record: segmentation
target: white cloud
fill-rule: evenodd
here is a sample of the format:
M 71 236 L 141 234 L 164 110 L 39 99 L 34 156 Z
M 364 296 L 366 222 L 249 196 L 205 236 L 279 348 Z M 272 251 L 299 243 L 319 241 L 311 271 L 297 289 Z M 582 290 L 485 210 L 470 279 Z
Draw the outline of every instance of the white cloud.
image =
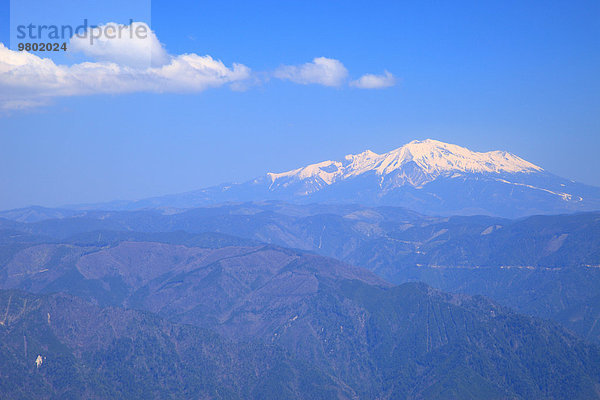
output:
M 142 92 L 199 92 L 212 87 L 217 87 L 242 81 L 251 77 L 250 69 L 244 65 L 235 63 L 230 68 L 209 56 L 201 56 L 194 54 L 185 54 L 177 56 L 170 56 L 167 64 L 157 67 L 137 68 L 112 62 L 86 62 L 69 66 L 55 64 L 52 60 L 24 52 L 11 51 L 0 42 L 0 107 L 6 109 L 19 109 L 31 105 L 43 104 L 53 97 L 81 95 Z
M 164 92 L 193 93 L 216 87 L 227 86 L 234 90 L 242 90 L 267 81 L 273 77 L 301 84 L 316 84 L 332 87 L 343 86 L 348 80 L 348 71 L 339 60 L 323 57 L 316 58 L 311 62 L 295 66 L 283 66 L 272 72 L 254 73 L 243 64 L 233 63 L 230 67 L 208 55 L 202 56 L 195 54 L 169 55 L 156 36 L 145 23 L 134 22 L 130 27 L 111 23 L 94 28 L 89 28 L 85 37 L 74 36 L 68 45 L 69 51 L 78 52 L 93 60 L 70 65 L 56 64 L 53 60 L 30 53 L 10 50 L 0 42 L 0 110 L 19 110 L 47 105 L 55 97 L 144 92 Z M 396 79 L 387 71 L 381 76 L 368 74 L 355 81 L 350 82 L 351 86 L 362 88 L 380 88 L 394 85 Z M 146 35 L 134 35 L 140 30 L 145 31 Z
M 112 22 L 104 25 L 88 28 L 84 35 L 76 35 L 70 40 L 69 51 L 80 52 L 99 61 L 112 62 L 133 67 L 162 66 L 169 62 L 169 56 L 153 31 L 144 22 L 134 22 L 130 25 L 120 25 Z
M 4 101 L 0 101 L 0 110 L 15 111 L 25 110 L 29 109 L 43 106 L 48 104 L 48 102 L 43 100 L 38 101 L 30 99 L 12 99 Z
M 300 84 L 318 84 L 326 86 L 341 86 L 346 80 L 349 72 L 339 60 L 322 57 L 318 57 L 311 62 L 296 66 L 283 66 L 275 71 L 274 76 L 279 79 L 288 80 Z
M 378 89 L 390 87 L 396 85 L 396 80 L 394 76 L 389 71 L 385 71 L 383 75 L 367 74 L 363 75 L 358 79 L 350 82 L 350 86 L 351 86 L 363 89 Z

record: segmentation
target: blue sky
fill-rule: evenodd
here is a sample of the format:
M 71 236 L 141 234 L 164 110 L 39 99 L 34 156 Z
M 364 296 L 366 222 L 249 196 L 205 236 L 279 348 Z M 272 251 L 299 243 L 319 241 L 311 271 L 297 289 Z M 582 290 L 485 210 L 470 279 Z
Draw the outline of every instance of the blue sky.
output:
M 369 149 L 383 153 L 415 139 L 433 138 L 482 151 L 500 149 L 510 151 L 561 176 L 600 186 L 600 2 L 551 2 L 398 2 L 282 1 L 256 2 L 152 1 L 151 28 L 170 55 L 190 53 L 213 56 L 230 69 L 235 62 L 248 67 L 257 79 L 234 91 L 227 85 L 183 94 L 175 90 L 164 93 L 78 94 L 53 97 L 42 105 L 20 110 L 4 110 L 0 117 L 0 210 L 34 204 L 53 206 L 62 204 L 136 198 L 186 191 L 227 181 L 243 181 L 270 171 L 276 172 Z M 341 62 L 349 74 L 341 85 L 301 84 L 276 78 L 272 71 L 312 62 L 317 56 Z M 366 91 L 347 84 L 365 74 L 382 74 L 387 70 L 396 77 L 394 86 Z M 2 0 L 0 42 L 10 44 L 9 1 Z M 65 5 L 57 15 L 73 21 L 82 17 Z M 95 16 L 118 22 L 136 10 L 122 10 L 120 15 Z M 58 54 L 55 63 L 75 63 L 81 60 Z

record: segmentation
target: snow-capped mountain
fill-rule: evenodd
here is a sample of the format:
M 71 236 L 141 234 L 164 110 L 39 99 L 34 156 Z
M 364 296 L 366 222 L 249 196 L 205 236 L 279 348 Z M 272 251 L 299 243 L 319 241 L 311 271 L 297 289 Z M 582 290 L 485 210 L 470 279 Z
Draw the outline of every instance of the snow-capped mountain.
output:
M 297 194 L 309 194 L 329 185 L 366 174 L 373 173 L 381 178 L 380 187 L 386 191 L 405 185 L 420 187 L 440 177 L 458 177 L 464 174 L 480 174 L 527 173 L 542 172 L 543 169 L 512 154 L 500 151 L 494 151 L 483 153 L 474 152 L 459 146 L 428 139 L 423 141 L 413 141 L 399 148 L 380 155 L 369 150 L 355 155 L 347 155 L 342 161 L 327 161 L 282 173 L 268 173 L 267 175 L 271 180 L 270 190 L 274 191 L 282 187 L 286 187 L 297 182 L 305 182 L 306 191 Z
M 517 217 L 534 214 L 553 214 L 600 209 L 600 188 L 583 185 L 557 176 L 515 155 L 503 151 L 475 152 L 463 147 L 429 139 L 409 143 L 388 153 L 378 154 L 368 150 L 358 154 L 347 155 L 342 160 L 321 162 L 285 172 L 271 173 L 242 184 L 226 184 L 181 194 L 152 198 L 129 203 L 98 204 L 95 208 L 114 209 L 133 209 L 163 207 L 184 208 L 226 202 L 278 200 L 292 202 L 356 203 L 373 206 L 379 205 L 402 206 L 422 213 L 442 215 L 460 214 L 464 215 L 483 214 L 510 217 Z

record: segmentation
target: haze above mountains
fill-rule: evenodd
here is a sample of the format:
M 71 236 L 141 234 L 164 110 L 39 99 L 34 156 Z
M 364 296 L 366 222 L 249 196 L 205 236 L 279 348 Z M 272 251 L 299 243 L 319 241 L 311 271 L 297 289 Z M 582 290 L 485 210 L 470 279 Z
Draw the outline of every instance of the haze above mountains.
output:
M 557 176 L 515 155 L 503 151 L 477 152 L 455 145 L 428 139 L 421 141 L 413 141 L 399 148 L 383 154 L 377 154 L 368 150 L 337 161 L 325 161 L 281 173 L 268 173 L 263 176 L 241 184 L 224 184 L 186 193 L 156 197 L 131 202 L 123 201 L 67 207 L 82 209 L 130 210 L 153 208 L 190 208 L 226 202 L 236 202 L 277 200 L 296 203 L 353 203 L 371 206 L 384 205 L 405 207 L 428 215 L 473 215 L 482 214 L 512 218 L 535 214 L 552 214 L 600 209 L 600 189 Z

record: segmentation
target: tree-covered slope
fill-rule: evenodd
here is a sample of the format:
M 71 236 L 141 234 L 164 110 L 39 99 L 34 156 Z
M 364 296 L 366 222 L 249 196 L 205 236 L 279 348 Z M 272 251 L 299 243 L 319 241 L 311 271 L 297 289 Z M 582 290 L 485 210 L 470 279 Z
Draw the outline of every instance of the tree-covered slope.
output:
M 14 291 L 0 291 L 0 308 L 2 312 L 0 323 L 0 391 L 2 399 L 145 399 L 149 398 L 182 399 L 196 398 L 203 399 L 307 399 L 347 398 L 348 394 L 329 377 L 307 364 L 292 359 L 283 349 L 270 345 L 230 342 L 211 332 L 197 327 L 172 324 L 150 313 L 116 308 L 100 308 L 68 295 L 35 295 Z
M 335 260 L 272 246 L 250 246 L 198 247 L 169 243 L 135 241 L 129 236 L 126 241 L 116 241 L 95 247 L 90 244 L 37 244 L 18 251 L 2 271 L 2 285 L 38 292 L 65 291 L 97 303 L 131 307 L 155 313 L 173 323 L 185 323 L 216 332 L 233 342 L 251 342 L 280 349 L 289 355 L 289 371 L 274 380 L 299 382 L 301 378 L 294 368 L 294 359 L 312 366 L 328 389 L 333 381 L 336 393 L 353 398 L 482 398 L 565 399 L 598 397 L 600 355 L 597 348 L 583 342 L 556 324 L 519 315 L 481 298 L 444 294 L 425 285 L 413 283 L 393 287 L 365 270 L 343 264 Z M 84 338 L 79 332 L 88 329 L 94 334 L 82 342 L 86 345 L 116 343 L 108 352 L 119 354 L 121 342 L 112 338 L 127 338 L 124 350 L 131 350 L 130 339 L 135 343 L 139 319 L 127 322 L 122 315 L 148 315 L 130 311 L 94 308 L 93 312 L 75 313 L 75 320 L 61 325 L 66 331 L 52 331 L 59 342 L 71 349 L 76 348 L 64 340 L 70 334 Z M 153 360 L 154 352 L 130 362 L 125 357 L 114 363 L 150 365 L 150 370 L 162 377 L 163 360 Z M 153 332 L 147 344 L 145 331 L 140 333 L 142 350 L 161 342 Z M 9 306 L 7 298 L 0 308 L 17 317 L 26 308 Z M 12 348 L 22 344 L 22 331 L 13 331 Z M 167 322 L 154 316 L 147 319 L 147 329 Z M 251 368 L 264 372 L 274 356 L 267 353 L 264 365 Z M 102 322 L 91 322 L 97 313 L 106 317 Z M 78 326 L 89 321 L 85 329 Z

